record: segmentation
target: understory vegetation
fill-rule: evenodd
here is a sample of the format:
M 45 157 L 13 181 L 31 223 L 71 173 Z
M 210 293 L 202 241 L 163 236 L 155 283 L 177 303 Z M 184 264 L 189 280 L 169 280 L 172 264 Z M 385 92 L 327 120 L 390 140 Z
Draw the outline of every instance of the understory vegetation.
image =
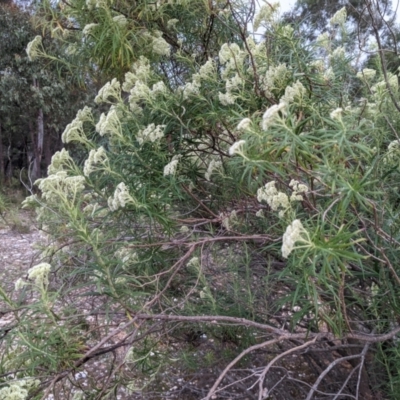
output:
M 356 48 L 357 24 L 348 21 L 345 7 L 336 12 L 315 39 L 304 39 L 301 26 L 281 18 L 277 4 L 246 1 L 147 1 L 73 0 L 55 4 L 42 2 L 35 21 L 42 33 L 31 40 L 26 51 L 32 63 L 46 61 L 64 75 L 69 72 L 82 91 L 99 86 L 96 97 L 78 112 L 62 133 L 63 149 L 54 154 L 46 176 L 36 181 L 23 205 L 36 209 L 38 225 L 47 238 L 41 249 L 41 260 L 9 288 L 1 287 L 2 312 L 12 315 L 11 322 L 0 329 L 0 398 L 9 399 L 299 399 L 398 399 L 400 395 L 399 321 L 400 269 L 399 264 L 400 100 L 397 69 L 388 68 L 380 37 L 382 17 L 379 2 L 364 0 L 365 16 L 376 31 Z M 41 38 L 53 39 L 59 56 L 52 55 Z

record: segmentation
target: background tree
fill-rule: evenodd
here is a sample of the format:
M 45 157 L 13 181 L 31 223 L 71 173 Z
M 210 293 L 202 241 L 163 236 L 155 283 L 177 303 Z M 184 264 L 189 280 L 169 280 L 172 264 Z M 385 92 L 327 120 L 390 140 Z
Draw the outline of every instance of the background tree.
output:
M 83 91 L 77 92 L 75 88 L 70 84 L 68 75 L 59 75 L 56 69 L 52 68 L 47 61 L 31 62 L 26 53 L 26 46 L 36 33 L 31 24 L 31 14 L 14 6 L 2 6 L 0 10 L 0 97 L 1 153 L 0 174 L 3 178 L 7 170 L 8 177 L 12 176 L 13 168 L 31 168 L 31 180 L 37 179 L 50 162 L 52 154 L 61 146 L 60 137 L 62 132 L 62 128 L 75 112 L 80 102 L 86 96 Z

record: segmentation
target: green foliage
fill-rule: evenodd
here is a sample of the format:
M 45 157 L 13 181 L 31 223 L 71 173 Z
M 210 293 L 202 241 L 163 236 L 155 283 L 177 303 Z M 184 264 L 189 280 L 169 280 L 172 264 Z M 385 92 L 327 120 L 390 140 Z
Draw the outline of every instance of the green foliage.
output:
M 399 252 L 398 191 L 400 144 L 397 134 L 400 124 L 395 102 L 400 100 L 396 75 L 387 75 L 387 82 L 380 71 L 355 71 L 349 52 L 347 28 L 309 43 L 302 40 L 293 26 L 284 24 L 272 7 L 262 8 L 256 20 L 269 33 L 259 42 L 247 36 L 247 21 L 252 18 L 252 4 L 214 2 L 213 9 L 179 0 L 177 4 L 162 1 L 160 6 L 144 2 L 124 14 L 103 2 L 74 2 L 57 11 L 73 16 L 80 29 L 91 21 L 90 46 L 84 40 L 80 51 L 88 51 L 102 74 L 116 73 L 94 98 L 102 112 L 100 116 L 86 106 L 65 129 L 62 138 L 71 148 L 54 154 L 48 177 L 36 181 L 40 194 L 29 197 L 24 204 L 35 205 L 42 230 L 50 235 L 42 255 L 49 262 L 33 268 L 16 284 L 16 293 L 33 291 L 36 299 L 24 308 L 11 301 L 17 319 L 4 344 L 4 374 L 20 371 L 21 377 L 33 377 L 38 369 L 42 383 L 36 393 L 63 392 L 74 386 L 84 390 L 73 378 L 64 386 L 49 378 L 70 376 L 81 367 L 94 379 L 90 364 L 95 358 L 108 366 L 108 378 L 100 388 L 88 387 L 85 396 L 98 389 L 97 398 L 122 392 L 126 386 L 136 393 L 166 392 L 164 375 L 181 373 L 179 361 L 208 368 L 239 356 L 240 370 L 232 379 L 241 383 L 243 370 L 260 397 L 265 390 L 278 390 L 279 382 L 257 380 L 271 365 L 296 371 L 298 364 L 277 364 L 276 351 L 284 358 L 298 345 L 298 350 L 334 342 L 345 355 L 355 355 L 340 340 L 357 340 L 368 351 L 364 342 L 396 329 L 399 310 Z M 173 15 L 184 15 L 175 23 L 190 51 L 180 51 L 164 29 Z M 359 385 L 345 375 L 325 384 L 326 391 L 353 393 Z M 383 362 L 391 366 L 396 340 L 378 351 Z M 194 328 L 178 335 L 200 350 L 177 348 L 174 338 L 189 324 Z M 219 21 L 209 37 L 211 47 L 204 49 L 204 33 L 213 17 Z M 199 326 L 211 338 L 203 342 L 188 340 Z M 122 14 L 128 20 L 110 36 L 111 20 Z M 161 35 L 150 30 L 165 19 Z M 389 383 L 395 380 L 392 366 L 386 371 Z M 137 54 L 135 46 L 153 45 Z M 249 350 L 271 351 L 264 357 Z M 309 391 L 316 378 L 305 382 Z M 189 23 L 197 29 L 189 34 Z M 356 357 L 364 361 L 364 350 Z M 103 355 L 115 352 L 112 360 Z

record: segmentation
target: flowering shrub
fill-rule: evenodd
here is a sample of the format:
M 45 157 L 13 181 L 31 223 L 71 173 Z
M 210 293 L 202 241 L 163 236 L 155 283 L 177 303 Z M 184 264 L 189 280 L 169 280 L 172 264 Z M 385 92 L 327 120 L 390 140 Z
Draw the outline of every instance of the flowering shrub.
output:
M 129 363 L 150 370 L 169 363 L 173 349 L 163 349 L 156 362 L 152 358 L 157 345 L 151 334 L 164 321 L 231 322 L 283 338 L 295 338 L 309 347 L 322 338 L 384 341 L 396 335 L 400 273 L 396 263 L 399 250 L 398 202 L 396 193 L 399 174 L 397 130 L 400 124 L 393 100 L 388 99 L 388 84 L 379 70 L 357 72 L 346 55 L 346 11 L 342 10 L 330 20 L 333 30 L 337 24 L 343 29 L 340 41 L 325 33 L 314 43 L 302 43 L 294 28 L 280 22 L 275 5 L 262 7 L 253 24 L 265 27 L 274 39 L 272 44 L 248 36 L 232 5 L 226 9 L 216 1 L 221 17 L 235 22 L 240 33 L 209 57 L 193 57 L 184 51 L 173 53 L 161 33 L 151 37 L 151 50 L 166 61 L 139 56 L 121 81 L 114 78 L 101 88 L 94 102 L 102 106 L 100 117 L 88 107 L 78 113 L 62 134 L 63 143 L 74 145 L 86 157 L 82 161 L 66 150 L 54 154 L 48 177 L 36 182 L 42 195 L 29 197 L 25 203 L 37 205 L 38 221 L 53 247 L 45 249 L 51 263 L 27 274 L 42 289 L 42 307 L 50 332 L 73 350 L 69 359 L 55 359 L 46 373 L 50 375 L 65 371 L 66 375 L 97 355 L 70 335 L 77 329 L 85 342 L 94 347 L 95 334 L 67 314 L 67 307 L 80 307 L 78 297 L 71 301 L 69 291 L 101 299 L 97 310 L 107 309 L 106 326 L 118 321 L 123 337 L 117 344 L 129 353 Z M 136 380 L 132 371 L 126 376 L 115 369 L 102 393 Z M 250 257 L 248 273 L 256 279 L 229 272 L 231 258 L 239 265 Z M 14 331 L 15 340 L 43 359 L 51 355 L 40 355 L 40 340 L 26 342 Z M 395 101 L 399 100 L 397 78 L 388 77 Z M 132 21 L 113 17 L 119 29 L 127 29 Z M 251 259 L 262 259 L 263 272 L 253 271 Z M 99 323 L 95 330 L 103 346 L 108 340 Z M 270 384 L 259 373 L 260 397 Z M 85 25 L 83 36 L 94 35 L 100 27 Z M 348 88 L 360 81 L 363 99 Z M 156 2 L 162 11 L 173 10 L 172 2 Z M 29 363 L 20 355 L 14 368 L 22 365 L 29 371 Z M 283 317 L 281 313 L 283 304 L 296 311 Z M 247 301 L 234 287 L 246 287 Z M 174 76 L 170 69 L 179 66 L 184 73 Z M 83 307 L 81 314 L 86 320 L 92 313 Z M 91 10 L 109 6 L 87 3 Z M 180 20 L 167 26 L 178 30 Z M 147 335 L 140 348 L 133 345 Z M 213 387 L 205 398 L 210 399 L 217 387 Z M 247 346 L 258 344 L 253 335 Z M 54 273 L 54 288 L 48 283 Z M 267 289 L 274 293 L 266 299 Z M 185 7 L 183 0 L 175 7 Z M 25 288 L 19 281 L 18 290 Z

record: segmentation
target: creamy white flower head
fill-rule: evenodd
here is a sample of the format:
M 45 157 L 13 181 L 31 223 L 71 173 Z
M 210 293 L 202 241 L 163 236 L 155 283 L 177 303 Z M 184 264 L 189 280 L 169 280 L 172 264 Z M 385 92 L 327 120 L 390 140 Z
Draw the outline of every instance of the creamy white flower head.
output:
M 115 136 L 122 137 L 122 127 L 119 116 L 117 108 L 113 105 L 106 116 L 104 113 L 101 114 L 99 122 L 96 125 L 96 131 L 102 136 L 108 134 L 111 136 Z
M 156 83 L 152 86 L 151 94 L 153 98 L 154 96 L 152 95 L 155 95 L 165 93 L 167 92 L 167 88 L 164 82 L 162 81 L 160 81 Z
M 400 140 L 393 140 L 388 146 L 388 150 L 383 159 L 383 161 L 385 164 L 390 162 L 395 161 L 397 162 L 400 158 Z
M 300 181 L 295 180 L 291 180 L 291 182 L 289 184 L 293 191 L 291 196 L 290 199 L 291 202 L 300 201 L 304 200 L 303 199 L 303 196 L 299 193 L 305 193 L 308 191 L 308 187 L 305 185 L 298 182 Z
M 28 270 L 28 278 L 32 280 L 34 280 L 36 285 L 42 287 L 47 287 L 48 283 L 49 283 L 48 278 L 49 273 L 51 269 L 51 268 L 50 264 L 46 263 L 41 263 L 33 267 Z
M 228 152 L 230 156 L 237 155 L 235 154 L 243 155 L 243 149 L 246 142 L 245 140 L 240 140 L 236 142 L 230 147 Z
M 86 106 L 85 107 L 77 112 L 76 119 L 82 122 L 94 122 L 94 119 L 92 113 L 92 109 Z
M 173 19 L 168 20 L 167 25 L 168 28 L 170 29 L 174 29 L 176 28 L 176 24 L 180 21 L 179 20 L 175 18 Z
M 377 70 L 366 68 L 356 74 L 359 79 L 364 79 L 368 81 L 372 80 L 376 75 L 376 71 Z
M 340 60 L 345 58 L 345 48 L 342 46 L 340 46 L 336 48 L 329 57 L 330 60 Z
M 86 5 L 88 8 L 90 10 L 94 9 L 96 6 L 96 0 L 86 0 Z
M 139 205 L 138 204 L 135 198 L 134 198 L 130 195 L 129 190 L 125 184 L 126 183 L 120 182 L 122 183 L 118 184 L 116 188 L 113 196 L 108 198 L 108 205 L 111 211 L 115 211 L 119 209 L 120 208 L 124 208 L 127 204 L 131 204 L 135 206 Z
M 153 38 L 152 45 L 153 51 L 157 54 L 164 56 L 169 56 L 171 51 L 170 46 L 162 37 L 155 37 L 157 38 Z
M 219 59 L 221 63 L 221 64 L 225 64 L 233 58 L 234 58 L 239 55 L 241 51 L 239 46 L 235 43 L 231 44 L 224 43 L 221 47 L 221 48 L 219 52 Z
M 282 112 L 283 115 L 287 114 L 286 113 L 287 104 L 283 102 L 280 103 L 272 106 L 266 110 L 263 116 L 261 124 L 262 129 L 265 131 L 272 125 L 279 116 L 279 112 Z
M 68 176 L 66 171 L 59 171 L 54 174 L 50 175 L 45 178 L 39 179 L 34 183 L 38 186 L 42 193 L 42 198 L 50 200 L 58 201 L 63 198 L 75 198 L 77 194 L 83 191 L 85 186 L 85 178 L 82 176 Z
M 330 67 L 325 71 L 323 76 L 326 81 L 333 81 L 335 78 L 336 77 L 334 72 L 332 68 Z
M 75 43 L 71 43 L 73 44 L 69 44 L 66 49 L 65 52 L 68 56 L 72 56 L 77 53 L 78 49 L 77 44 Z
M 136 137 L 140 145 L 141 145 L 145 142 L 153 142 L 153 143 L 160 139 L 164 136 L 164 133 L 165 125 L 157 125 L 157 126 L 153 123 L 149 125 L 142 131 L 141 129 L 138 133 Z
M 321 34 L 316 38 L 316 44 L 326 49 L 329 49 L 330 45 L 330 36 L 328 32 L 325 32 Z
M 65 166 L 70 166 L 74 164 L 73 160 L 70 156 L 68 151 L 64 149 L 61 149 L 63 150 L 57 152 L 52 156 L 51 163 L 48 168 L 48 175 L 50 175 L 58 172 L 59 171 L 63 170 Z
M 274 2 L 276 3 L 268 3 L 265 5 L 261 7 L 259 11 L 255 17 L 253 25 L 255 30 L 256 32 L 262 23 L 267 24 L 272 22 L 276 16 L 278 12 L 280 7 L 280 3 L 278 2 Z
M 230 92 L 224 93 L 219 92 L 218 98 L 222 105 L 227 106 L 235 103 L 236 97 L 231 93 Z
M 61 138 L 63 143 L 69 143 L 73 141 L 75 141 L 83 144 L 87 144 L 88 142 L 86 135 L 83 129 L 83 122 L 76 119 L 74 119 L 71 123 L 67 125 L 63 133 Z
M 141 56 L 138 61 L 135 62 L 132 67 L 132 72 L 127 72 L 125 75 L 125 80 L 121 88 L 126 92 L 130 92 L 133 87 L 137 81 L 141 81 L 144 83 L 146 83 L 151 74 L 151 69 L 149 60 L 145 56 Z
M 342 116 L 343 110 L 342 108 L 337 108 L 330 113 L 330 118 L 334 119 L 339 121 L 342 120 Z
M 85 176 L 89 176 L 90 174 L 96 170 L 100 169 L 102 168 L 94 167 L 99 164 L 104 165 L 108 164 L 108 157 L 102 145 L 101 147 L 100 147 L 96 150 L 92 149 L 89 154 L 88 159 L 85 160 L 83 171 Z
M 210 181 L 212 173 L 216 170 L 220 169 L 222 166 L 222 162 L 220 161 L 212 160 L 209 164 L 207 170 L 205 174 L 205 179 L 209 181 Z
M 24 280 L 20 278 L 15 282 L 14 286 L 15 288 L 15 290 L 19 290 L 26 286 L 28 283 Z
M 388 77 L 387 82 L 383 80 L 379 82 L 372 86 L 371 91 L 379 97 L 380 96 L 385 96 L 388 90 L 387 86 L 388 84 L 390 88 L 393 92 L 397 92 L 398 88 L 398 76 L 389 72 L 388 71 L 387 76 Z
M 146 83 L 143 82 L 139 80 L 134 85 L 130 92 L 129 101 L 130 105 L 135 104 L 142 100 L 147 100 L 153 98 L 153 94 L 151 90 Z
M 92 34 L 93 30 L 98 26 L 100 25 L 96 23 L 91 23 L 89 24 L 88 24 L 83 28 L 82 33 L 84 36 L 88 36 L 88 35 Z
M 277 190 L 275 186 L 275 181 L 271 181 L 266 184 L 265 187 L 260 188 L 257 192 L 257 200 L 260 202 L 266 202 L 270 206 L 273 211 L 278 211 L 280 207 L 284 210 L 279 216 L 283 216 L 284 212 L 290 207 L 288 196 L 284 193 Z
M 298 79 L 292 86 L 290 86 L 286 87 L 284 97 L 283 95 L 280 101 L 280 102 L 288 105 L 292 103 L 293 102 L 301 102 L 302 98 L 306 96 L 307 92 L 306 88 L 303 85 Z
M 180 91 L 182 91 L 184 101 L 185 100 L 186 100 L 190 97 L 199 95 L 200 91 L 200 83 L 196 81 L 192 81 L 194 82 L 189 82 L 179 88 Z
M 214 61 L 211 59 L 209 59 L 205 64 L 200 67 L 198 75 L 199 75 L 202 80 L 208 79 L 214 75 L 216 71 L 216 67 Z
M 244 131 L 248 130 L 251 126 L 251 122 L 252 122 L 250 118 L 245 118 L 241 120 L 237 126 L 237 128 L 235 128 L 239 131 Z
M 109 100 L 111 99 L 115 101 L 121 101 L 121 87 L 119 82 L 115 77 L 113 80 L 109 82 L 102 88 L 100 90 L 98 94 L 95 98 L 94 100 L 97 104 L 102 103 L 112 103 L 114 102 Z
M 244 82 L 242 78 L 237 73 L 231 78 L 226 80 L 226 89 L 227 93 L 231 93 L 231 91 L 236 89 L 244 84 Z
M 28 398 L 30 390 L 35 387 L 39 386 L 40 382 L 39 380 L 31 378 L 26 378 L 22 379 L 17 379 L 12 381 L 8 380 L 6 383 L 7 386 L 3 386 L 0 390 L 0 398 L 4 400 L 25 400 Z
M 179 156 L 174 156 L 170 163 L 167 164 L 164 168 L 163 175 L 166 176 L 171 175 L 175 175 L 179 161 L 179 160 L 181 157 L 181 155 L 177 155 Z
M 335 13 L 333 17 L 330 20 L 330 25 L 332 26 L 337 25 L 341 25 L 341 26 L 345 24 L 347 18 L 347 14 L 345 6 Z
M 290 76 L 290 73 L 286 65 L 287 64 L 277 64 L 279 65 L 269 67 L 264 76 L 261 76 L 261 87 L 265 92 L 267 96 L 272 96 L 272 91 L 277 90 L 279 91 L 286 87 L 288 77 Z
M 26 50 L 27 55 L 29 60 L 32 61 L 38 57 L 41 53 L 41 51 L 39 51 L 39 48 L 42 47 L 42 37 L 38 35 L 32 40 L 32 41 L 28 43 Z
M 128 247 L 122 247 L 116 251 L 115 254 L 116 258 L 120 259 L 121 260 L 123 264 L 134 264 L 139 262 L 139 258 L 137 252 L 136 252 L 132 249 Z
M 300 220 L 296 219 L 287 228 L 283 236 L 282 245 L 282 256 L 287 259 L 288 257 L 295 247 L 296 242 L 300 242 L 306 244 L 312 245 L 311 241 L 310 241 L 308 233 L 303 226 Z
M 127 24 L 128 22 L 125 16 L 123 15 L 120 15 L 113 17 L 113 20 L 116 24 L 122 28 L 124 28 Z

